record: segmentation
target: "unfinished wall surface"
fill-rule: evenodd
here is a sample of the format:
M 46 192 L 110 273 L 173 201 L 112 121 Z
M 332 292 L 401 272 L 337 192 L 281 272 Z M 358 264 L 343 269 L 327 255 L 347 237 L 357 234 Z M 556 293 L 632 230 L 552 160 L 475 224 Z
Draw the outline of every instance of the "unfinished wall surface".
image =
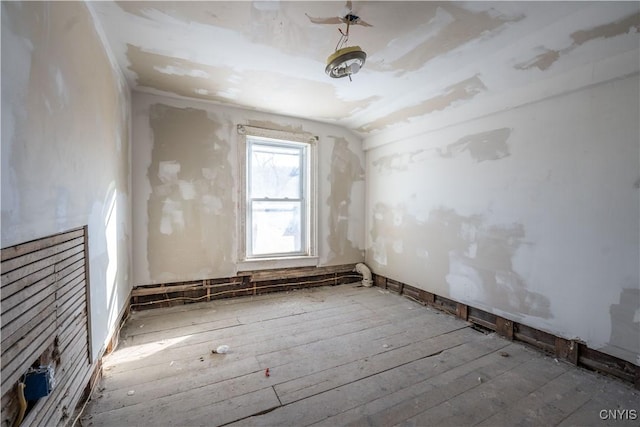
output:
M 569 339 L 584 340 L 588 346 L 636 364 L 640 363 L 640 313 L 639 256 L 640 180 L 639 78 L 637 73 L 568 93 L 397 141 L 367 151 L 367 260 L 374 272 Z
M 238 124 L 281 130 L 308 132 L 319 137 L 318 148 L 317 236 L 319 265 L 324 266 L 361 262 L 364 258 L 364 156 L 359 139 L 350 132 L 331 125 L 220 106 L 202 102 L 182 100 L 136 92 L 133 96 L 133 263 L 134 285 L 143 285 L 235 276 L 238 270 L 239 175 Z
M 96 358 L 113 328 L 117 317 L 127 301 L 130 290 L 130 130 L 129 121 L 130 99 L 128 88 L 107 54 L 90 12 L 84 2 L 2 2 L 2 222 L 1 243 L 3 248 L 41 237 L 88 224 L 92 339 L 92 353 Z

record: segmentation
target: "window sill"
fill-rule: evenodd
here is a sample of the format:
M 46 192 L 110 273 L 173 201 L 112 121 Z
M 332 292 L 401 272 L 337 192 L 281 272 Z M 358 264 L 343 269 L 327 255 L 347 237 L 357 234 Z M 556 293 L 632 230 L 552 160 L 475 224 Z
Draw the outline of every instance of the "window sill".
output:
M 288 257 L 268 258 L 246 259 L 248 260 L 239 261 L 237 265 L 238 271 L 247 271 L 262 270 L 286 268 L 305 267 L 317 267 L 318 263 L 319 257 L 315 256 L 306 256 L 302 257 Z

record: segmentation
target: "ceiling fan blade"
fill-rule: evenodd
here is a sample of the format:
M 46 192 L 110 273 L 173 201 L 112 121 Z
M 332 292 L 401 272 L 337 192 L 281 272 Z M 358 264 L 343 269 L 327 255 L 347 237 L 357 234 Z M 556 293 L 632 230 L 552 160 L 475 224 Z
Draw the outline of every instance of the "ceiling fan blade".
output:
M 340 24 L 344 22 L 339 17 L 323 18 L 316 18 L 309 15 L 305 13 L 305 14 L 309 19 L 312 23 L 319 24 Z
M 347 0 L 346 3 L 345 7 L 351 12 L 353 10 L 352 7 L 352 2 L 351 0 Z
M 366 27 L 370 27 L 374 26 L 360 19 L 359 18 L 356 22 L 351 24 L 352 25 L 360 25 Z

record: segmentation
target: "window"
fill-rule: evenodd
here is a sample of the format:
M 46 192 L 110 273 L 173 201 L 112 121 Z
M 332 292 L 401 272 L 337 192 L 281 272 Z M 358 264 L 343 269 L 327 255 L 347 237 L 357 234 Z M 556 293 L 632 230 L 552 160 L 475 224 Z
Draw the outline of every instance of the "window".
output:
M 245 126 L 238 126 L 239 132 L 244 135 L 242 147 L 244 160 L 242 166 L 244 181 L 242 192 L 241 251 L 241 260 L 249 262 L 257 261 L 290 259 L 307 260 L 303 265 L 313 265 L 315 258 L 315 215 L 313 211 L 315 207 L 315 138 L 310 135 L 262 129 Z

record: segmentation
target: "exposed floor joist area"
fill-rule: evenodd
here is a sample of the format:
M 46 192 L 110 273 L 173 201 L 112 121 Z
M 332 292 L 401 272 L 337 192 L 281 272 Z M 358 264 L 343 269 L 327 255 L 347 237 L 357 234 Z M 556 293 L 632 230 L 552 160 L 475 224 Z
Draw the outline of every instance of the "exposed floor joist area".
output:
M 622 382 L 563 363 L 517 343 L 472 329 L 471 324 L 381 289 L 342 285 L 179 306 L 133 313 L 122 330 L 120 347 L 104 359 L 104 375 L 81 418 L 82 426 L 163 425 L 380 425 L 600 425 L 600 410 L 640 410 L 640 393 Z M 228 354 L 211 353 L 220 344 L 230 345 Z M 626 420 L 616 421 L 616 425 L 634 425 L 627 412 Z

